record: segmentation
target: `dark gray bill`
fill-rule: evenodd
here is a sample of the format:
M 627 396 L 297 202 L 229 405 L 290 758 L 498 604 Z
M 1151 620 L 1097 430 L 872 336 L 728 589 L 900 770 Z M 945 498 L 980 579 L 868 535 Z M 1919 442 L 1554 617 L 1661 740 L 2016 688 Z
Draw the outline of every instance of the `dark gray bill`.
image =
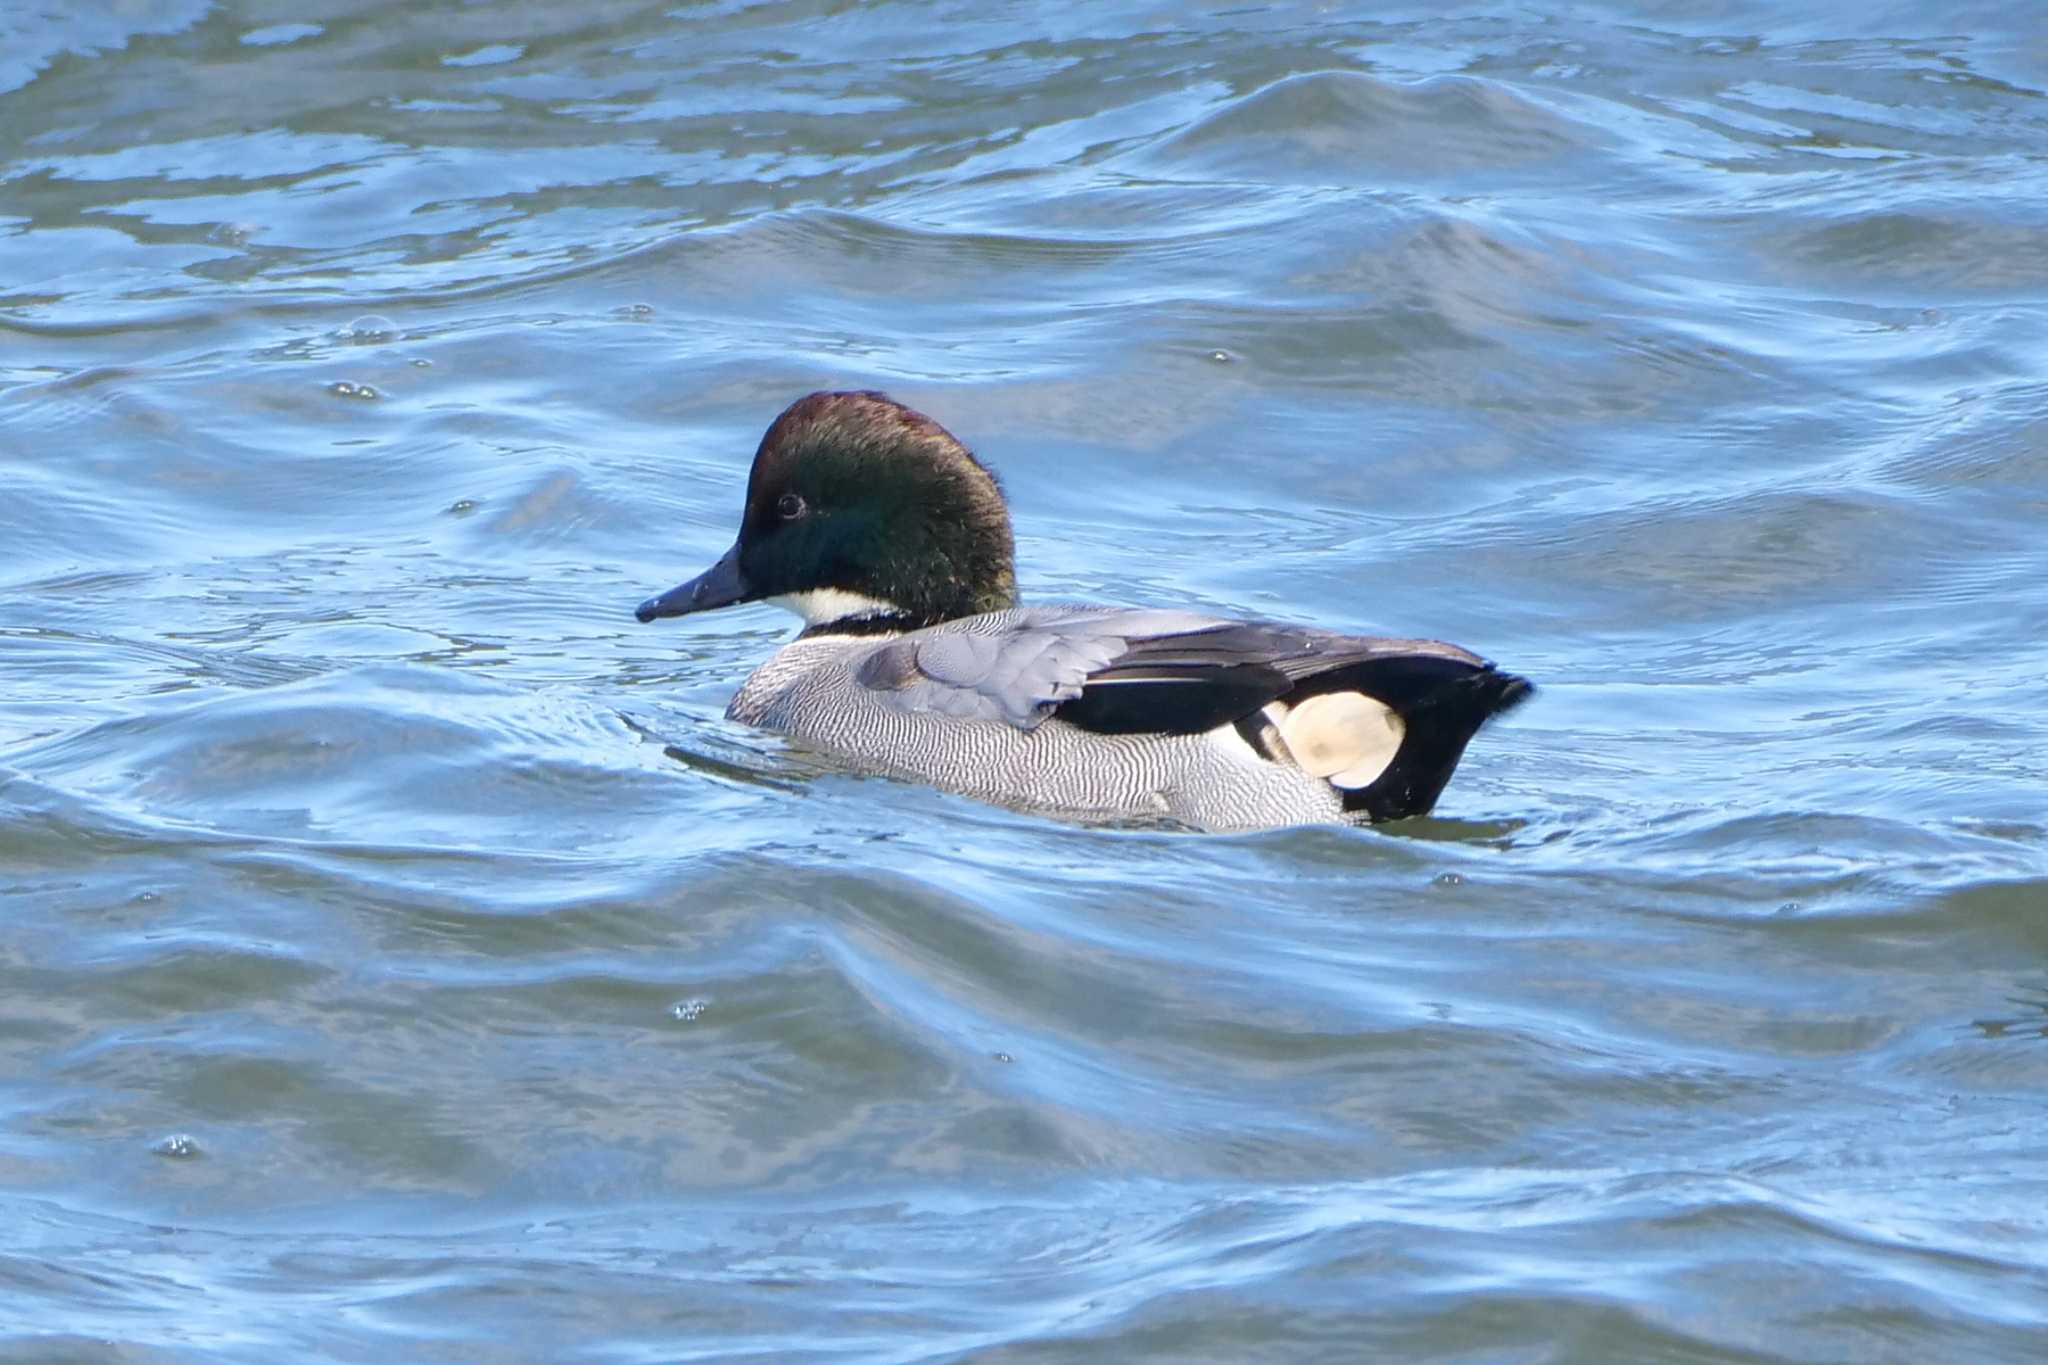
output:
M 739 548 L 736 543 L 713 566 L 694 578 L 637 606 L 635 616 L 643 623 L 664 617 L 674 617 L 752 600 L 755 595 L 740 569 L 738 561 Z

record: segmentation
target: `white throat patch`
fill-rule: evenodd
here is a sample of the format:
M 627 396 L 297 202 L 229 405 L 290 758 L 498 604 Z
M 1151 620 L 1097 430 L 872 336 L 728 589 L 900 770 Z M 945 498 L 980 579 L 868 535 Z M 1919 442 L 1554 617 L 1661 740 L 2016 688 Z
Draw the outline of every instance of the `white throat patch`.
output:
M 897 608 L 887 601 L 839 589 L 826 588 L 773 596 L 762 600 L 795 614 L 811 627 L 852 618 L 895 612 Z

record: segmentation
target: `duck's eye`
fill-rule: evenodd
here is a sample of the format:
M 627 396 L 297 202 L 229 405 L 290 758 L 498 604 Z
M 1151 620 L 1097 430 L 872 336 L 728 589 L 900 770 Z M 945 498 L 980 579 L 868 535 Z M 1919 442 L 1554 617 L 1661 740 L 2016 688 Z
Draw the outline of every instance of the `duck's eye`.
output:
M 801 496 L 794 493 L 784 493 L 777 501 L 776 508 L 779 516 L 785 520 L 794 520 L 802 516 L 807 508 Z

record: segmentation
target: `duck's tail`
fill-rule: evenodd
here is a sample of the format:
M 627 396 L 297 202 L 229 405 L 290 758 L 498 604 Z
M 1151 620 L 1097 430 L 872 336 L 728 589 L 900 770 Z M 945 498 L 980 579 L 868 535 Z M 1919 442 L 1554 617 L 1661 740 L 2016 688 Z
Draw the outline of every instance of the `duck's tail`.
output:
M 1333 781 L 1348 813 L 1377 823 L 1429 813 L 1450 779 L 1471 739 L 1485 723 L 1526 701 L 1536 689 L 1527 680 L 1483 662 L 1446 667 L 1447 659 L 1427 658 L 1377 660 L 1345 670 L 1345 685 L 1385 705 L 1400 734 L 1398 747 L 1385 767 L 1363 785 L 1346 784 L 1341 773 Z

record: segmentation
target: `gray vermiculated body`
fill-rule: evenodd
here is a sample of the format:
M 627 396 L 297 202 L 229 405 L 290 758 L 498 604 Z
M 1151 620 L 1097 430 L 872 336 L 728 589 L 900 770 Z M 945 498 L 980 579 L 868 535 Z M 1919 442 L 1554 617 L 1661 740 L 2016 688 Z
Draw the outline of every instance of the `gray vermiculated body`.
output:
M 908 706 L 859 682 L 856 670 L 899 635 L 819 636 L 793 641 L 749 676 L 727 709 L 729 719 L 782 733 L 869 769 L 912 778 L 1007 804 L 1114 818 L 1169 819 L 1208 829 L 1245 829 L 1297 823 L 1346 821 L 1341 799 L 1329 784 L 1292 767 L 1263 760 L 1230 728 L 1194 735 L 1116 735 L 1091 732 L 1053 717 L 1028 729 L 982 715 L 964 715 L 930 706 Z M 946 624 L 936 631 L 994 635 L 1013 627 L 1089 619 L 1104 608 L 1040 606 L 993 613 Z M 1207 619 L 1180 613 L 1145 613 L 1181 627 Z

